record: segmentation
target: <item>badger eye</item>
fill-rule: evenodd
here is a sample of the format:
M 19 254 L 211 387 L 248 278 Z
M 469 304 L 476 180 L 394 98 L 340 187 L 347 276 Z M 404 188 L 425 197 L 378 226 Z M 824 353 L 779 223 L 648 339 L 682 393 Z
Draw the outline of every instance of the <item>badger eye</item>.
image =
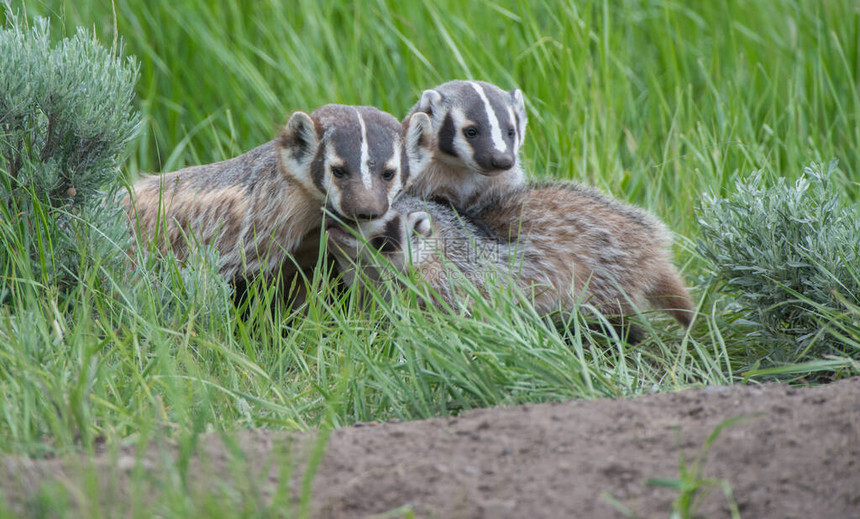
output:
M 391 181 L 394 177 L 396 173 L 397 172 L 393 169 L 387 169 L 382 172 L 381 178 L 385 181 Z
M 349 175 L 346 169 L 342 167 L 332 167 L 331 170 L 332 175 L 337 178 L 343 178 Z
M 469 127 L 468 127 L 463 130 L 464 135 L 468 138 L 473 138 L 477 136 L 479 132 L 477 128 L 473 126 Z
M 514 128 L 509 128 L 507 134 L 509 137 L 513 137 L 515 136 L 515 132 Z

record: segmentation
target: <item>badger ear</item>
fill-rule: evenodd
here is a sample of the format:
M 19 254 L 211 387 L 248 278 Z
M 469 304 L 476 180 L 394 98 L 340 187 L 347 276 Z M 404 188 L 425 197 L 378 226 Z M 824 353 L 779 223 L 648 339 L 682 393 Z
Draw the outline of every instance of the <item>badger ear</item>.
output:
M 407 229 L 419 236 L 426 239 L 430 239 L 433 234 L 433 229 L 431 217 L 427 212 L 421 211 L 417 211 L 409 214 L 407 217 Z
M 278 140 L 281 162 L 288 175 L 295 178 L 307 185 L 312 185 L 310 166 L 316 154 L 319 144 L 316 128 L 316 124 L 306 112 L 296 111 L 291 115 Z
M 515 113 L 519 145 L 523 144 L 525 136 L 527 123 L 527 115 L 522 91 L 518 89 L 513 89 L 510 93 Z
M 418 175 L 422 174 L 430 162 L 433 153 L 434 139 L 431 120 L 427 114 L 422 112 L 416 112 L 409 117 L 405 132 L 405 153 L 408 165 L 408 173 L 401 176 L 404 190 L 409 188 Z
M 442 102 L 442 95 L 437 91 L 432 89 L 423 91 L 419 102 L 413 107 L 412 112 L 423 112 L 432 116 L 440 110 Z

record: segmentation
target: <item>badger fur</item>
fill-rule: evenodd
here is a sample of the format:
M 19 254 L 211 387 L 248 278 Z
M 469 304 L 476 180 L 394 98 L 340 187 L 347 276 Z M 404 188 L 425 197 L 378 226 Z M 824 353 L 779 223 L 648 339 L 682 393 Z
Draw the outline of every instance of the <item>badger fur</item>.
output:
M 425 112 L 431 117 L 436 142 L 430 164 L 408 192 L 416 197 L 443 203 L 426 202 L 426 214 L 438 223 L 431 227 L 433 235 L 462 242 L 465 237 L 449 238 L 451 232 L 477 236 L 472 242 L 483 249 L 496 242 L 497 257 L 504 260 L 491 265 L 479 255 L 469 255 L 474 265 L 468 265 L 456 255 L 447 261 L 471 280 L 480 280 L 483 273 L 516 264 L 515 277 L 521 287 L 533 293 L 535 306 L 544 315 L 559 309 L 570 309 L 575 300 L 586 300 L 608 315 L 625 315 L 647 304 L 666 310 L 684 326 L 689 326 L 693 306 L 669 252 L 670 236 L 664 225 L 654 216 L 575 182 L 527 183 L 517 154 L 525 136 L 527 119 L 522 95 L 518 89 L 507 92 L 487 83 L 470 81 L 453 81 L 424 92 L 410 114 Z M 421 272 L 438 271 L 431 260 L 423 259 Z M 441 254 L 439 259 L 450 255 L 443 250 Z M 440 285 L 441 294 L 448 290 Z
M 527 119 L 523 96 L 520 90 L 503 91 L 499 87 L 485 82 L 455 80 L 423 92 L 420 99 L 412 109 L 408 117 L 421 113 L 429 114 L 436 143 L 429 165 L 407 192 L 421 198 L 436 198 L 446 200 L 458 208 L 480 208 L 487 203 L 488 198 L 523 183 L 524 177 L 518 154 L 524 141 Z
M 570 313 L 580 302 L 589 303 L 606 316 L 624 316 L 649 305 L 666 311 L 686 327 L 691 323 L 693 307 L 687 291 L 671 261 L 669 235 L 662 223 L 646 212 L 616 201 L 592 189 L 574 183 L 546 183 L 509 190 L 504 201 L 493 200 L 480 214 L 489 218 L 505 213 L 504 221 L 522 221 L 522 226 L 506 230 L 513 240 L 501 239 L 499 230 L 475 224 L 474 217 L 465 218 L 448 205 L 404 195 L 395 202 L 387 218 L 357 228 L 364 239 L 358 239 L 349 231 L 335 226 L 329 230 L 328 243 L 349 283 L 383 280 L 386 267 L 401 270 L 413 268 L 428 282 L 447 304 L 457 305 L 457 280 L 466 280 L 485 295 L 507 280 L 513 280 L 521 291 L 530 297 L 538 314 L 549 315 L 561 310 Z M 361 267 L 364 275 L 357 275 L 355 264 Z M 378 262 L 380 256 L 388 261 Z
M 432 137 L 429 118 L 424 114 L 417 114 L 401 124 L 394 117 L 373 107 L 359 106 L 325 105 L 309 115 L 301 111 L 293 113 L 279 137 L 230 160 L 142 178 L 133 184 L 130 195 L 125 200 L 133 225 L 139 233 L 185 259 L 193 242 L 214 246 L 219 252 L 219 270 L 222 275 L 232 280 L 270 273 L 279 268 L 308 268 L 316 262 L 323 208 L 347 221 L 371 220 L 385 214 L 394 198 L 411 183 L 414 172 L 421 172 L 430 160 Z

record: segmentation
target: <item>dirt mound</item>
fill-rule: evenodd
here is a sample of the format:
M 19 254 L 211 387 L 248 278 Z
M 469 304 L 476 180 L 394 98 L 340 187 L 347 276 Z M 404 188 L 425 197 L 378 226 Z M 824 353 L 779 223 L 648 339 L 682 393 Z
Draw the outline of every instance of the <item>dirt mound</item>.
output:
M 859 377 L 820 387 L 798 390 L 783 386 L 706 388 L 625 400 L 573 401 L 564 403 L 478 410 L 454 418 L 350 427 L 332 433 L 313 483 L 313 517 L 365 517 L 403 507 L 412 507 L 419 517 L 470 518 L 624 517 L 608 500 L 613 499 L 640 517 L 668 517 L 678 490 L 645 485 L 650 478 L 679 479 L 682 455 L 691 469 L 707 438 L 725 420 L 743 415 L 747 418 L 726 426 L 710 449 L 701 477 L 727 480 L 741 515 L 746 518 L 860 518 L 860 381 Z M 309 453 L 315 445 L 313 437 L 266 431 L 250 431 L 240 434 L 235 444 L 213 435 L 198 438 L 207 462 L 195 461 L 190 465 L 195 485 L 205 487 L 229 471 L 230 459 L 238 456 L 259 475 L 250 479 L 263 482 L 254 489 L 266 500 L 286 488 L 298 495 Z M 25 460 L 9 457 L 0 464 L 0 487 L 12 503 L 22 503 L 39 482 L 59 477 L 68 485 L 81 460 Z M 107 490 L 101 499 L 124 499 L 125 483 L 137 462 L 154 474 L 162 470 L 166 452 L 175 454 L 175 447 L 150 448 L 142 461 L 135 462 L 132 448 L 98 455 L 95 461 Z M 720 486 L 705 499 L 701 514 L 708 517 L 730 517 L 729 504 Z M 297 456 L 298 469 L 287 475 L 270 462 L 286 443 Z

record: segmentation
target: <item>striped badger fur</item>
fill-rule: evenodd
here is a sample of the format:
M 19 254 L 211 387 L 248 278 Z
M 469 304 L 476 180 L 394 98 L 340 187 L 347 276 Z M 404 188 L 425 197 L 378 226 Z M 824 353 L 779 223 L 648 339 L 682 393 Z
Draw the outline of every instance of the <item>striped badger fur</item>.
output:
M 498 87 L 485 82 L 455 80 L 423 92 L 420 99 L 412 109 L 408 117 L 424 112 L 431 117 L 436 144 L 429 164 L 407 192 L 422 198 L 439 198 L 447 200 L 458 208 L 479 208 L 486 204 L 487 198 L 523 183 L 524 178 L 518 155 L 519 150 L 524 141 L 527 119 L 523 96 L 520 90 L 503 91 Z
M 271 273 L 282 267 L 287 271 L 312 267 L 316 263 L 323 207 L 345 221 L 371 220 L 386 214 L 394 198 L 411 183 L 413 173 L 422 171 L 430 159 L 432 138 L 430 120 L 425 114 L 417 114 L 400 124 L 394 117 L 373 107 L 359 106 L 325 105 L 309 115 L 300 111 L 293 113 L 279 137 L 232 159 L 212 164 L 191 167 L 157 176 L 146 176 L 135 182 L 125 202 L 137 230 L 165 249 L 172 249 L 181 260 L 189 254 L 189 239 L 214 246 L 220 252 L 219 271 L 226 279 L 235 280 Z
M 499 239 L 499 234 L 472 218 L 464 218 L 448 205 L 404 195 L 397 200 L 386 219 L 359 226 L 364 242 L 342 228 L 329 228 L 328 243 L 348 283 L 383 280 L 385 268 L 405 269 L 414 267 L 448 304 L 457 304 L 456 278 L 467 279 L 484 294 L 496 288 L 498 280 L 514 280 L 523 292 L 530 295 L 538 314 L 549 315 L 557 311 L 573 311 L 576 302 L 586 302 L 608 316 L 623 316 L 650 305 L 666 311 L 686 327 L 691 321 L 693 307 L 688 294 L 671 260 L 668 233 L 660 221 L 646 212 L 618 202 L 592 189 L 574 183 L 546 183 L 509 190 L 504 201 L 493 200 L 481 214 L 489 218 L 502 215 L 510 221 L 522 221 L 522 226 L 511 231 L 514 240 Z M 380 265 L 369 249 L 377 250 L 391 263 Z M 365 276 L 356 276 L 355 264 L 362 268 Z
M 477 229 L 487 239 L 502 242 L 519 251 L 520 284 L 523 288 L 544 285 L 553 289 L 535 291 L 535 306 L 541 313 L 548 313 L 558 308 L 569 308 L 573 301 L 570 296 L 586 291 L 585 297 L 606 314 L 627 314 L 633 310 L 627 298 L 640 308 L 646 303 L 667 310 L 684 326 L 688 326 L 692 315 L 692 303 L 678 272 L 671 262 L 670 236 L 664 225 L 653 215 L 618 201 L 593 189 L 572 182 L 526 183 L 517 155 L 525 135 L 527 120 L 522 94 L 517 90 L 506 92 L 485 82 L 453 81 L 424 92 L 411 113 L 426 112 L 432 118 L 436 144 L 431 163 L 408 192 L 418 197 L 442 202 L 450 212 L 468 221 L 469 230 Z M 430 217 L 438 217 L 442 214 L 437 206 L 428 203 Z M 493 165 L 510 166 L 499 175 Z M 514 160 L 493 159 L 494 153 Z M 498 139 L 496 128 L 502 129 L 502 140 Z M 465 265 L 452 261 L 461 271 Z
M 637 308 L 644 308 L 646 304 L 666 311 L 685 327 L 690 325 L 693 313 L 692 301 L 672 260 L 670 232 L 658 218 L 642 209 L 631 206 L 589 187 L 573 182 L 529 182 L 489 198 L 484 207 L 477 210 L 464 211 L 463 216 L 481 224 L 493 235 L 513 244 L 535 252 L 533 259 L 525 264 L 544 271 L 552 286 L 559 290 L 572 286 L 575 294 L 585 289 L 600 310 L 605 313 L 629 314 L 634 310 L 622 295 L 630 299 Z

